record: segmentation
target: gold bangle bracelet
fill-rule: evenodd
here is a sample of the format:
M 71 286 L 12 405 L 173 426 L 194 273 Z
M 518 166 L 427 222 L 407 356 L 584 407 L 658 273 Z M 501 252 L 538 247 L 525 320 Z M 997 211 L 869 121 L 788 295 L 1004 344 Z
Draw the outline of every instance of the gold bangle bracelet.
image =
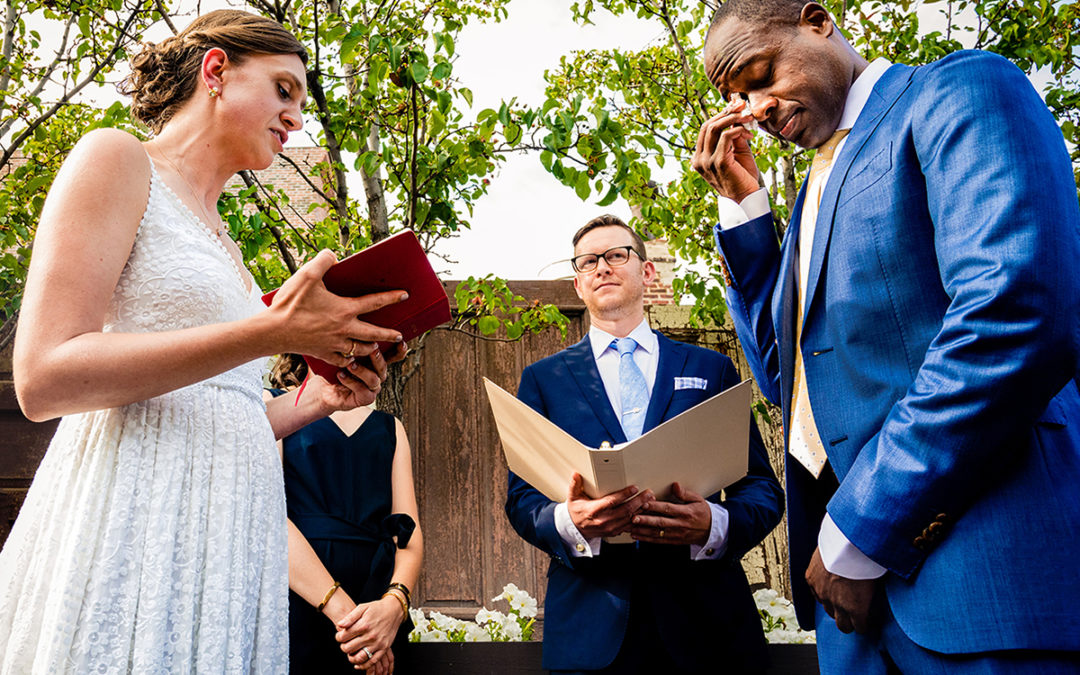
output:
M 394 582 L 389 584 L 387 590 L 396 589 L 402 592 L 407 605 L 411 606 L 411 593 L 409 588 L 405 584 L 398 582 Z
M 389 589 L 381 596 L 384 598 L 388 596 L 394 597 L 400 604 L 403 611 L 403 620 L 409 616 L 408 606 L 405 599 L 398 593 L 392 592 L 397 589 Z
M 325 595 L 321 603 L 317 607 L 317 611 L 321 613 L 329 601 L 341 585 L 340 582 L 335 581 Z

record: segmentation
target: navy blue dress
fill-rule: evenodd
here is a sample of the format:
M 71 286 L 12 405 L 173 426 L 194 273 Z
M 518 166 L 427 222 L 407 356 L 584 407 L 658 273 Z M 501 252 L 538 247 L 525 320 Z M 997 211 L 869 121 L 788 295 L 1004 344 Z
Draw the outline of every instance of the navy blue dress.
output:
M 288 516 L 309 542 L 329 572 L 357 604 L 380 599 L 392 579 L 396 547 L 405 548 L 416 524 L 407 514 L 392 514 L 392 467 L 396 444 L 396 428 L 394 416 L 375 410 L 350 437 L 328 418 L 318 420 L 283 439 L 283 463 Z M 334 638 L 335 629 L 329 620 L 303 599 L 290 591 L 290 670 L 295 673 L 356 673 Z M 393 643 L 395 649 L 406 640 L 413 624 L 406 617 Z M 271 390 L 278 396 L 282 390 Z

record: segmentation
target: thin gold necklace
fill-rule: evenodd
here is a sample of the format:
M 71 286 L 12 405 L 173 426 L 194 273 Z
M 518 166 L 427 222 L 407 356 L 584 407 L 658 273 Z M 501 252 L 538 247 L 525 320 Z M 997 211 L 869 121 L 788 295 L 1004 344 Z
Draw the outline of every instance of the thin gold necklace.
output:
M 155 148 L 159 153 L 179 176 L 187 187 L 203 213 L 205 226 L 220 239 L 223 237 L 224 231 L 220 217 L 216 218 L 217 225 L 215 231 L 211 218 L 203 202 L 196 191 L 186 177 L 186 176 L 159 146 L 155 143 Z

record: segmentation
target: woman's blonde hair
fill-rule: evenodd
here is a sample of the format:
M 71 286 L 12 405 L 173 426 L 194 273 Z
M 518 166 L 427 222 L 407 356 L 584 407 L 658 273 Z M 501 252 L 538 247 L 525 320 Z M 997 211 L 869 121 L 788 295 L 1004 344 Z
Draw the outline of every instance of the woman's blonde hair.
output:
M 278 356 L 275 360 L 269 375 L 270 384 L 276 388 L 287 389 L 300 386 L 306 377 L 308 372 L 307 364 L 301 355 L 286 353 Z
M 303 45 L 286 29 L 274 20 L 244 11 L 224 9 L 210 12 L 197 18 L 180 33 L 157 44 L 145 43 L 141 51 L 130 60 L 131 74 L 117 86 L 121 93 L 132 96 L 131 115 L 157 133 L 194 93 L 205 53 L 212 48 L 221 48 L 233 63 L 240 64 L 250 54 L 296 54 L 306 65 L 307 53 Z

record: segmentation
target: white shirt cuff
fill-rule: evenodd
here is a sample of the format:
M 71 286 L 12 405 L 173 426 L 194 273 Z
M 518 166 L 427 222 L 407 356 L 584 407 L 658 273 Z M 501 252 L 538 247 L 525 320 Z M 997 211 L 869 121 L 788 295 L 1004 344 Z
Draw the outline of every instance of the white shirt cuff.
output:
M 602 537 L 595 537 L 591 539 L 586 539 L 577 528 L 569 514 L 568 505 L 564 502 L 556 505 L 554 513 L 554 521 L 556 529 L 561 539 L 569 546 L 571 557 L 591 557 L 599 555 L 602 541 Z
M 824 566 L 831 573 L 849 579 L 858 580 L 875 579 L 884 575 L 887 569 L 873 561 L 852 544 L 826 513 L 819 532 L 818 547 Z
M 767 188 L 761 188 L 748 196 L 741 202 L 737 203 L 733 200 L 723 196 L 718 197 L 718 223 L 721 229 L 729 229 L 769 213 L 771 209 Z
M 696 561 L 701 560 L 713 560 L 718 559 L 726 553 L 730 517 L 729 512 L 721 505 L 709 502 L 712 516 L 709 538 L 703 546 L 691 545 L 690 550 L 691 559 Z

